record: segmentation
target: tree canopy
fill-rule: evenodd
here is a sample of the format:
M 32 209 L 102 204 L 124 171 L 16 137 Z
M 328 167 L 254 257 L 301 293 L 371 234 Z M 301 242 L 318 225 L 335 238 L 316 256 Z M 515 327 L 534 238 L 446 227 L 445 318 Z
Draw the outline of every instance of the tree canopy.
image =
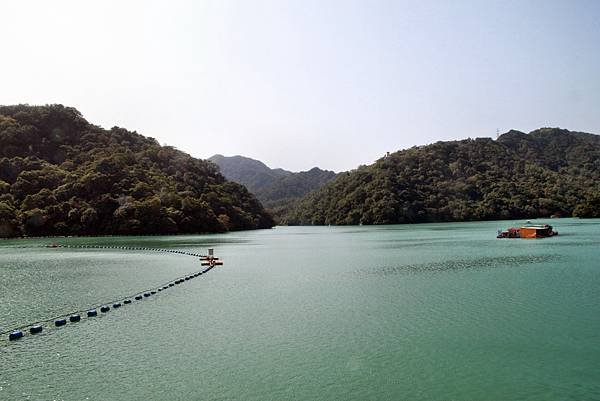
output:
M 504 219 L 547 217 L 553 215 L 591 217 L 600 215 L 600 136 L 551 128 L 543 128 L 527 134 L 513 130 L 494 140 L 487 138 L 470 139 L 459 141 L 439 142 L 394 153 L 369 166 L 362 166 L 350 172 L 339 174 L 336 179 L 304 197 L 282 218 L 283 224 L 378 224 Z
M 256 198 L 243 186 L 225 179 L 213 163 L 196 159 L 170 146 L 160 146 L 157 141 L 116 126 L 108 130 L 88 123 L 76 109 L 59 105 L 35 106 L 0 106 L 0 237 L 17 236 L 131 234 L 161 234 L 215 232 L 272 227 L 274 222 Z

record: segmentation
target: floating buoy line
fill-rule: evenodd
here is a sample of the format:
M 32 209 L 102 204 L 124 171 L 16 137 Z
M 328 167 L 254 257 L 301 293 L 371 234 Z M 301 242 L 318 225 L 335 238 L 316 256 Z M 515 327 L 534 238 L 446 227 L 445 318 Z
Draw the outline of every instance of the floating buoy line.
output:
M 103 249 L 125 250 L 142 251 L 151 251 L 178 254 L 195 257 L 199 258 L 204 269 L 192 272 L 176 278 L 154 287 L 128 295 L 119 297 L 109 302 L 99 303 L 87 308 L 75 311 L 49 318 L 29 323 L 4 331 L 0 331 L 0 336 L 4 336 L 8 333 L 8 341 L 14 341 L 23 338 L 26 334 L 33 335 L 43 332 L 45 327 L 59 327 L 66 326 L 68 321 L 71 324 L 80 322 L 84 319 L 90 319 L 98 316 L 98 309 L 103 315 L 115 309 L 138 302 L 153 296 L 160 292 L 173 288 L 188 281 L 207 273 L 216 266 L 223 265 L 223 262 L 214 256 L 214 252 L 212 248 L 208 250 L 208 255 L 203 255 L 195 253 L 177 250 L 158 248 L 119 246 L 87 245 L 62 245 L 54 243 L 43 247 L 48 248 Z

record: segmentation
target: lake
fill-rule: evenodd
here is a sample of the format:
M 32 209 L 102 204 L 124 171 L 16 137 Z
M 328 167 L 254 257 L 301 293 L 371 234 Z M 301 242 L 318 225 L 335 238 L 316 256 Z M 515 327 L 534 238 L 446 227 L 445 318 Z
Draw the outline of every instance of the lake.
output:
M 557 219 L 552 221 L 560 236 L 537 240 L 495 239 L 496 232 L 520 221 L 345 227 L 288 227 L 217 235 L 0 240 L 0 331 L 119 299 L 201 269 L 198 258 L 179 254 L 133 250 L 43 247 L 52 241 L 71 246 L 95 245 L 160 248 L 205 254 L 210 246 L 226 263 L 201 276 L 116 310 L 58 328 L 45 322 L 43 333 L 8 342 L 8 334 L 0 338 L 0 400 L 464 400 L 600 400 L 600 220 Z

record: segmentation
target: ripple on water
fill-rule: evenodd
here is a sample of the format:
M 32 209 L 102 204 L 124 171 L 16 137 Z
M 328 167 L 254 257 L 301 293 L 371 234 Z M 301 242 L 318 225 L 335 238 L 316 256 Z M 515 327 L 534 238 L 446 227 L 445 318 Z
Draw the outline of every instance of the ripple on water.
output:
M 434 272 L 439 272 L 459 270 L 516 267 L 532 264 L 546 263 L 558 260 L 561 255 L 532 255 L 514 256 L 492 257 L 483 257 L 471 259 L 449 260 L 438 262 L 432 262 L 416 264 L 410 264 L 395 266 L 385 266 L 360 269 L 355 271 L 354 274 L 365 275 L 365 274 L 382 276 L 396 274 L 412 274 Z

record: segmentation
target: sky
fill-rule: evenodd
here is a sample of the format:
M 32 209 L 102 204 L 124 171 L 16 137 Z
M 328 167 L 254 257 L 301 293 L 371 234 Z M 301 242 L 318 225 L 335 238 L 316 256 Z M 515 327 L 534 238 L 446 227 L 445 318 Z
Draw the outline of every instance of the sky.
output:
M 600 1 L 509 1 L 425 1 L 332 0 L 264 1 L 192 0 L 144 1 L 21 0 L 0 2 L 2 47 L 0 53 L 0 104 L 62 104 L 77 108 L 89 122 L 108 128 L 119 125 L 204 159 L 216 154 L 242 155 L 258 159 L 270 166 L 299 172 L 316 166 L 340 172 L 373 162 L 386 153 L 443 140 L 488 137 L 513 129 L 527 132 L 542 127 L 558 127 L 600 134 Z

